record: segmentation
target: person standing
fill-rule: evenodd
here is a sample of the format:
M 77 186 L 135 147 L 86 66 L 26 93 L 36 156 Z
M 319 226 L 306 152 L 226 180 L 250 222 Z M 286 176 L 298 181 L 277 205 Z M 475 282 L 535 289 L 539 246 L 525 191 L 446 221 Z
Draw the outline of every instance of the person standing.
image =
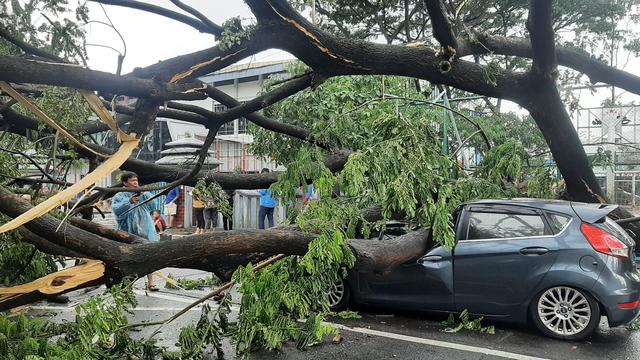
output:
M 112 204 L 112 210 L 116 217 L 117 228 L 148 240 L 152 242 L 158 241 L 159 237 L 155 229 L 153 220 L 150 214 L 151 209 L 148 204 L 142 204 L 151 197 L 148 193 L 132 192 L 119 192 L 113 197 Z M 135 188 L 139 187 L 139 183 L 137 174 L 126 171 L 121 176 L 122 185 L 127 188 Z M 156 291 L 160 290 L 153 284 L 153 274 L 147 274 L 147 289 L 151 291 Z
M 165 200 L 164 205 L 164 210 L 168 220 L 168 228 L 173 228 L 174 226 L 175 219 L 177 212 L 177 201 L 180 195 L 180 190 L 179 186 L 172 189 L 168 194 Z
M 302 205 L 301 207 L 304 209 L 312 199 L 314 195 L 314 186 L 313 184 L 309 184 L 307 187 L 307 189 L 306 193 L 303 194 Z
M 258 217 L 259 229 L 265 229 L 265 225 L 264 221 L 265 215 L 268 219 L 269 223 L 269 227 L 274 227 L 274 211 L 276 204 L 276 200 L 268 189 L 259 189 L 260 197 L 260 205 Z M 263 168 L 261 173 L 269 173 L 269 168 Z
M 203 213 L 204 217 L 204 228 L 205 230 L 213 232 L 217 226 L 218 220 L 218 212 L 213 199 L 210 195 L 206 195 L 204 200 L 205 206 Z
M 203 234 L 205 225 L 204 215 L 204 211 L 205 205 L 203 201 L 199 199 L 199 196 L 194 193 L 193 194 L 192 206 L 194 210 L 196 219 L 196 232 L 193 234 Z
M 234 200 L 235 192 L 232 190 L 225 190 L 230 207 L 232 212 L 231 215 L 227 217 L 223 212 L 223 227 L 225 231 L 230 230 L 232 230 L 233 226 L 233 222 Z

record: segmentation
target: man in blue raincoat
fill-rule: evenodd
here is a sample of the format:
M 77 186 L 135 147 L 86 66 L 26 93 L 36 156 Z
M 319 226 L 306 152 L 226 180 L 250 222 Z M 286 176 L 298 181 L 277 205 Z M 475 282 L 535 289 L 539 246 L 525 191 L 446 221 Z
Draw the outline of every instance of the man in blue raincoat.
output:
M 152 196 L 147 193 L 125 192 L 120 192 L 115 195 L 112 200 L 112 210 L 116 217 L 117 227 L 119 229 L 152 241 L 158 241 L 159 237 L 155 229 L 153 220 L 151 216 L 151 211 L 149 204 L 137 205 L 143 202 Z M 129 172 L 124 172 L 120 178 L 124 187 L 133 188 L 137 188 L 139 185 L 137 173 Z M 147 277 L 148 281 L 147 288 L 152 291 L 157 291 L 158 289 L 153 283 L 153 277 L 151 273 Z

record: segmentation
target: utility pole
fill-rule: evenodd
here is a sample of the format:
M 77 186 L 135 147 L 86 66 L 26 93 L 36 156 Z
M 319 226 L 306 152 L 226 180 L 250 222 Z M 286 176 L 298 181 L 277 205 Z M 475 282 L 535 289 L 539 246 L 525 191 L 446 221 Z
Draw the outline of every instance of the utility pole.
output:
M 312 23 L 314 26 L 317 25 L 316 20 L 316 2 L 315 0 L 311 0 L 311 4 L 312 8 L 311 11 Z

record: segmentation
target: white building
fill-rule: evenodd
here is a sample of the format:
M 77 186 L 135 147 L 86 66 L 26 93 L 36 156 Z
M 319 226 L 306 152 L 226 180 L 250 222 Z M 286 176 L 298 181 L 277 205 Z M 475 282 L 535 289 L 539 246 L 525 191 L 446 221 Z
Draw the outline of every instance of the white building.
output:
M 579 109 L 574 117 L 574 124 L 587 154 L 590 158 L 597 156 L 601 159 L 608 158 L 607 164 L 603 166 L 594 166 L 594 172 L 599 181 L 601 186 L 611 201 L 620 204 L 638 206 L 640 202 L 640 106 L 618 106 L 616 107 L 599 107 Z
M 240 118 L 226 124 L 220 128 L 212 149 L 220 164 L 216 171 L 223 172 L 233 172 L 250 173 L 259 172 L 263 167 L 272 170 L 283 170 L 269 159 L 261 159 L 247 151 L 247 145 L 253 142 L 253 136 L 247 133 L 248 119 Z M 219 89 L 240 102 L 245 102 L 256 97 L 262 90 L 263 81 L 271 76 L 286 75 L 286 66 L 291 61 L 274 61 L 234 65 L 221 71 L 199 78 L 204 82 Z M 171 119 L 161 119 L 166 122 L 172 141 L 187 137 L 192 137 L 203 139 L 206 135 L 207 131 L 204 126 Z M 226 110 L 225 106 L 210 99 L 188 102 L 209 110 L 218 112 Z

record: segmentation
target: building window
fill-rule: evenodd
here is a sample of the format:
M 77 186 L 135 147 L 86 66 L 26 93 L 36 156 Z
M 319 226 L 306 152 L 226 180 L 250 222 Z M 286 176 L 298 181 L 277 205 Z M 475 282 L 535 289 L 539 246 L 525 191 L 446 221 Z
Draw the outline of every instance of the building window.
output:
M 231 121 L 222 125 L 218 131 L 218 135 L 232 135 L 235 133 L 234 130 L 234 122 L 236 121 Z M 226 106 L 222 104 L 214 104 L 214 112 L 222 112 L 227 110 Z
M 246 118 L 242 117 L 243 118 L 238 119 L 238 134 L 243 134 L 247 133 L 248 127 L 248 121 Z
M 228 80 L 224 80 L 216 82 L 213 85 L 216 87 L 230 85 L 234 84 L 234 79 L 230 79 Z

